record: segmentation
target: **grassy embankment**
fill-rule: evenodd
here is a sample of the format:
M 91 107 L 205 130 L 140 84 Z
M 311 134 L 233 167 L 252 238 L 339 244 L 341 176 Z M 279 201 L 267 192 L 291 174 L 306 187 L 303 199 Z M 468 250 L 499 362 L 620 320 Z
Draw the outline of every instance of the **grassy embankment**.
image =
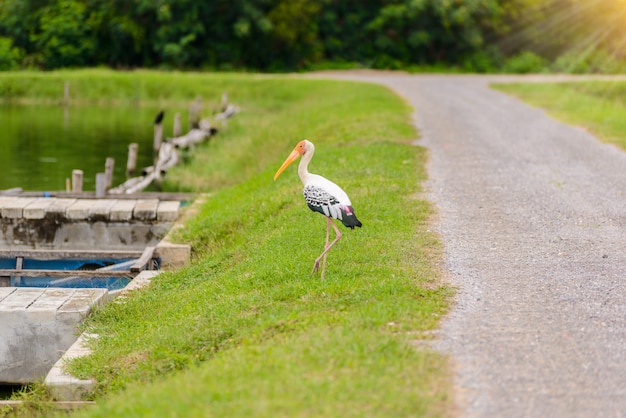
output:
M 211 196 L 175 237 L 193 246 L 193 262 L 183 270 L 161 274 L 150 286 L 120 303 L 108 304 L 89 319 L 84 329 L 100 336 L 93 344 L 94 354 L 72 364 L 71 369 L 81 377 L 96 377 L 98 384 L 93 396 L 98 406 L 77 412 L 78 416 L 441 416 L 450 410 L 450 388 L 446 359 L 422 344 L 446 310 L 451 290 L 441 285 L 436 267 L 439 249 L 436 237 L 427 229 L 432 207 L 420 195 L 425 173 L 426 150 L 410 145 L 417 135 L 410 123 L 410 108 L 381 86 L 343 82 L 304 80 L 285 76 L 219 75 L 84 71 L 35 75 L 42 78 L 56 78 L 54 90 L 42 81 L 31 82 L 28 95 L 12 100 L 27 101 L 48 90 L 52 101 L 58 94 L 58 80 L 69 79 L 78 101 L 132 100 L 138 90 L 140 99 L 175 106 L 197 96 L 217 101 L 224 90 L 243 109 L 213 141 L 197 148 L 187 164 L 168 173 L 168 189 L 211 192 Z M 310 169 L 336 181 L 348 192 L 364 228 L 353 231 L 343 228 L 344 238 L 329 254 L 325 281 L 310 275 L 313 262 L 324 246 L 325 223 L 323 217 L 308 210 L 301 195 L 302 186 L 293 166 L 274 183 L 272 175 L 299 139 L 310 138 L 318 147 Z
M 626 82 L 614 81 L 597 81 L 593 82 L 504 84 L 497 84 L 492 87 L 516 96 L 532 105 L 545 109 L 552 116 L 566 123 L 584 128 L 604 141 L 626 149 Z

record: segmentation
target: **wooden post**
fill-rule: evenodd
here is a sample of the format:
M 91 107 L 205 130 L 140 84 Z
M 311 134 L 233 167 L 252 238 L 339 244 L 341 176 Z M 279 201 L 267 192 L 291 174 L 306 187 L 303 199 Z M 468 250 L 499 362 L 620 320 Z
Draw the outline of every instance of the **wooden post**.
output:
M 68 81 L 64 82 L 64 97 L 63 101 L 64 105 L 68 105 L 69 103 L 70 85 Z
M 72 192 L 82 192 L 83 186 L 83 171 L 81 170 L 76 169 L 72 171 Z
M 203 108 L 202 98 L 199 96 L 197 96 L 196 99 L 196 110 L 198 118 L 200 118 L 202 113 L 202 106 Z
M 194 129 L 195 119 L 196 121 L 196 116 L 195 105 L 193 101 L 189 106 L 189 122 L 188 129 L 189 131 L 193 129 Z
M 226 92 L 225 91 L 222 95 L 221 102 L 221 112 L 224 112 L 226 109 L 228 105 L 228 96 Z
M 71 190 L 71 182 L 70 178 L 66 178 L 66 192 L 70 192 Z
M 107 174 L 105 173 L 97 173 L 96 176 L 96 198 L 104 198 L 106 194 L 107 187 L 106 186 L 107 178 Z
M 154 144 L 153 149 L 154 147 L 153 160 L 153 165 L 156 166 L 158 161 L 159 151 L 161 147 L 162 137 L 163 128 L 162 124 L 158 124 L 154 125 Z
M 115 160 L 112 158 L 106 158 L 105 165 L 105 181 L 104 188 L 105 186 L 105 191 L 111 188 L 112 186 L 113 175 L 114 169 Z
M 180 136 L 181 134 L 181 117 L 180 113 L 176 113 L 174 118 L 173 133 L 173 137 L 175 138 Z
M 137 159 L 138 151 L 138 144 L 136 143 L 132 143 L 129 145 L 128 160 L 127 159 L 126 175 L 128 176 L 132 174 L 136 168 Z
M 159 123 L 154 125 L 154 152 L 158 154 L 159 148 L 160 150 L 162 140 L 163 132 L 163 128 L 162 124 Z

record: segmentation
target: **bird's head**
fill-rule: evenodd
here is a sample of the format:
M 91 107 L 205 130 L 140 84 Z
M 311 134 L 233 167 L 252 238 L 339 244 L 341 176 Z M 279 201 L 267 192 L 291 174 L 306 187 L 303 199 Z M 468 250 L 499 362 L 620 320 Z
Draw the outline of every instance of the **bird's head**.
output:
M 305 154 L 314 150 L 314 146 L 310 141 L 306 140 L 301 140 L 296 146 L 278 170 L 274 177 L 275 181 L 286 168 L 300 157 Z

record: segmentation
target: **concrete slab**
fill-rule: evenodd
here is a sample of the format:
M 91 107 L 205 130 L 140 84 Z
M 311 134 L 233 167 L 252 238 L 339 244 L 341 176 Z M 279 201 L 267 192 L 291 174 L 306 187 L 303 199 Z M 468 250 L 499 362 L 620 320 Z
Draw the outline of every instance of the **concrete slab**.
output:
M 56 202 L 57 198 L 37 198 L 30 204 L 24 207 L 23 214 L 24 219 L 44 219 L 46 212 L 46 208 L 47 208 Z
M 111 209 L 117 201 L 116 199 L 99 199 L 90 207 L 89 212 L 89 218 L 97 218 L 101 219 L 106 220 L 110 219 L 110 211 Z
M 190 245 L 172 243 L 163 238 L 157 245 L 155 249 L 155 255 L 161 259 L 161 268 L 167 268 L 171 269 L 176 268 L 180 268 L 186 265 L 191 256 L 191 249 Z
M 69 289 L 73 291 L 68 293 L 68 289 L 54 288 L 44 288 L 42 293 L 39 298 L 38 298 L 27 308 L 32 311 L 38 311 L 55 310 L 64 304 L 67 300 L 71 298 L 76 291 L 76 289 Z
M 75 203 L 68 207 L 66 213 L 66 218 L 72 220 L 84 220 L 89 218 L 89 214 L 91 209 L 95 204 L 98 201 L 94 199 L 78 199 Z
M 0 217 L 1 215 L 2 209 L 3 209 L 5 205 L 9 205 L 12 202 L 18 198 L 16 197 L 0 196 Z
M 3 299 L 0 305 L 0 314 L 3 312 L 9 312 L 19 310 L 25 310 L 36 300 L 43 294 L 44 290 L 43 288 L 16 288 L 16 290 Z M 9 287 L 4 289 L 10 289 Z
M 16 291 L 16 288 L 12 287 L 0 287 L 0 302 L 12 293 Z
M 138 200 L 135 206 L 133 213 L 133 218 L 139 220 L 156 220 L 157 208 L 159 204 L 159 199 L 146 199 L 144 200 Z
M 68 207 L 74 204 L 78 199 L 69 199 L 59 198 L 61 199 L 56 199 L 56 201 L 45 209 L 46 214 L 61 216 L 65 216 Z
M 125 287 L 121 291 L 122 295 L 127 295 L 128 292 L 140 289 L 148 286 L 153 278 L 160 274 L 160 271 L 150 270 L 145 270 L 140 273 Z
M 87 314 L 92 307 L 97 305 L 102 297 L 102 289 L 93 289 L 82 288 L 73 290 L 76 290 L 72 297 L 65 301 L 57 310 L 58 313 L 70 313 L 77 312 L 83 314 Z
M 15 219 L 22 218 L 23 212 L 24 207 L 32 203 L 37 199 L 33 198 L 23 198 L 19 197 L 11 201 L 4 203 L 1 210 L 2 218 L 6 218 Z
M 50 228 L 54 228 L 50 248 L 61 250 L 76 250 L 91 248 L 101 250 L 118 250 L 122 249 L 143 251 L 148 246 L 155 246 L 171 227 L 171 223 L 150 221 L 150 222 L 135 221 L 125 222 L 114 222 L 79 220 L 65 222 L 59 222 L 59 225 L 52 225 Z M 15 249 L 15 239 L 11 248 Z M 0 240 L 0 249 L 3 244 Z
M 110 208 L 110 214 L 109 219 L 112 221 L 130 221 L 133 216 L 133 211 L 137 202 L 136 200 L 117 200 L 115 204 Z
M 65 371 L 65 366 L 66 362 L 72 359 L 89 355 L 91 352 L 86 343 L 91 339 L 97 338 L 98 335 L 83 333 L 77 340 L 63 355 L 54 365 L 47 374 L 44 382 L 50 391 L 55 400 L 62 401 L 74 401 L 82 399 L 84 395 L 93 390 L 95 383 L 93 380 L 82 380 L 75 377 Z M 113 299 L 113 297 L 128 297 L 131 291 L 148 286 L 152 279 L 158 275 L 160 271 L 142 271 L 123 289 L 112 292 L 107 295 L 107 299 Z M 78 289 L 81 290 L 89 290 L 87 289 Z
M 70 250 L 96 246 L 104 250 L 113 250 L 122 247 L 143 249 L 147 246 L 155 246 L 175 222 L 181 212 L 179 201 L 165 201 L 161 202 L 157 199 L 73 199 L 36 197 L 32 198 L 7 197 L 1 196 L 0 201 L 0 248 L 24 249 L 33 248 L 66 249 Z M 0 286 L 6 286 L 6 279 L 2 279 Z
M 54 399 L 58 401 L 68 401 L 79 400 L 96 386 L 94 380 L 81 380 L 65 372 L 64 368 L 67 361 L 88 355 L 90 351 L 86 344 L 89 339 L 97 338 L 97 336 L 92 334 L 82 334 L 78 339 L 53 366 L 46 376 L 44 383 L 50 391 Z
M 158 203 L 157 212 L 157 221 L 175 221 L 178 217 L 180 202 L 176 201 L 162 201 Z
M 76 332 L 78 325 L 95 305 L 105 298 L 108 291 L 104 289 L 71 289 L 21 288 L 1 288 L 0 294 L 5 296 L 0 300 L 0 383 L 20 384 L 33 382 L 46 376 L 51 367 L 74 342 L 77 338 Z

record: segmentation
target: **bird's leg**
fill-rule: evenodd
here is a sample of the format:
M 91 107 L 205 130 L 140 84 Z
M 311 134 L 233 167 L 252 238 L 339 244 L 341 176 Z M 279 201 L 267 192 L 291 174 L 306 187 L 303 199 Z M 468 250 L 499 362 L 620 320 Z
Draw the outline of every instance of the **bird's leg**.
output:
M 325 242 L 324 250 L 326 250 L 328 247 L 329 238 L 330 226 L 331 221 L 330 217 L 326 217 L 327 221 L 326 237 Z M 320 265 L 319 258 L 314 262 L 314 267 L 311 273 L 312 276 L 317 270 L 318 272 Z M 325 266 L 326 256 L 323 257 L 324 262 L 322 270 L 322 278 L 325 270 Z
M 340 231 L 330 217 L 327 217 L 327 235 L 328 233 L 328 226 L 332 226 L 335 231 L 336 235 L 335 239 L 329 244 L 326 244 L 324 251 L 315 261 L 313 270 L 312 274 L 318 270 L 320 265 L 320 260 L 324 259 L 324 265 L 325 267 L 325 262 L 326 256 L 328 252 L 334 245 L 337 242 L 341 239 L 342 235 Z M 324 267 L 322 270 L 321 279 L 325 278 L 324 277 Z
M 329 240 L 330 227 L 330 223 L 334 225 L 330 217 L 327 217 L 327 226 L 325 244 L 324 248 L 325 252 L 328 248 Z M 322 271 L 321 275 L 322 279 L 323 279 L 325 272 L 325 268 L 327 256 L 327 252 L 323 257 L 322 266 Z

